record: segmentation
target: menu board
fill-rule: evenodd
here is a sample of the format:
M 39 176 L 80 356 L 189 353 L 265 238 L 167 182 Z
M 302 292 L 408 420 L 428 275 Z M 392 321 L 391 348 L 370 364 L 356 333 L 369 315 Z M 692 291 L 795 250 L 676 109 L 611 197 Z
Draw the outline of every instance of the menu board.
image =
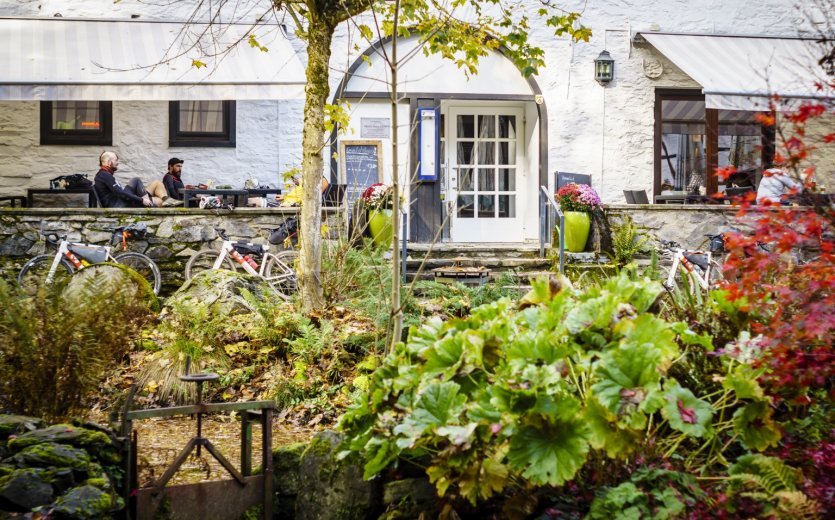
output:
M 382 182 L 381 159 L 382 141 L 340 141 L 340 163 L 346 186 L 346 194 L 349 205 L 357 200 L 365 189 L 374 184 Z

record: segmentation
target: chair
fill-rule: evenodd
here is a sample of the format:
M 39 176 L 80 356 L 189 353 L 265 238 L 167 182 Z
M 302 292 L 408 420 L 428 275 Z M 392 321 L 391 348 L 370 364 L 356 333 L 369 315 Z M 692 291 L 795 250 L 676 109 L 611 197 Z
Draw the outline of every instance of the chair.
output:
M 624 190 L 624 195 L 626 198 L 627 204 L 649 204 L 649 200 L 645 190 Z
M 341 205 L 346 189 L 346 184 L 329 184 L 324 193 L 323 194 L 323 207 L 337 207 Z

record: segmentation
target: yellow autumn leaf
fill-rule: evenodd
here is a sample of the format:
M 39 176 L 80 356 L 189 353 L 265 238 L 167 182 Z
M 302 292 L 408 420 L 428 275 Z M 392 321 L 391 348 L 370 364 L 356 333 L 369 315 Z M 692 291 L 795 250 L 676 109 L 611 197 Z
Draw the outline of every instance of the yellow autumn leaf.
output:
M 201 67 L 206 67 L 206 64 L 203 62 L 197 59 L 192 59 L 192 66 L 198 69 L 203 68 Z

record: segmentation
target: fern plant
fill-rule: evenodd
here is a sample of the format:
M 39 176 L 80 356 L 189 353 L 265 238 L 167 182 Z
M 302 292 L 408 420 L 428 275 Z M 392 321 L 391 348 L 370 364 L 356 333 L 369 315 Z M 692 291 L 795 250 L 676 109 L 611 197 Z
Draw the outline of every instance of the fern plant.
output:
M 800 471 L 790 467 L 777 458 L 756 454 L 749 454 L 741 457 L 727 470 L 730 476 L 729 487 L 729 494 L 742 496 L 756 500 L 764 506 L 764 514 L 783 519 L 813 519 L 820 518 L 820 505 L 797 489 L 803 477 Z
M 612 259 L 618 266 L 623 266 L 633 261 L 634 257 L 643 250 L 649 239 L 648 235 L 638 227 L 630 216 L 624 215 L 618 224 L 612 225 L 612 244 L 613 250 Z

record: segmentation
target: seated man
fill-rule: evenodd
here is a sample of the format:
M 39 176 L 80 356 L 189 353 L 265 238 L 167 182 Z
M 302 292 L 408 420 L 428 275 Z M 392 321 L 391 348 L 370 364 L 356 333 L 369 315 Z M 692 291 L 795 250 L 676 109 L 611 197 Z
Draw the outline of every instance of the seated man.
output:
M 792 190 L 799 192 L 802 188 L 802 184 L 791 178 L 784 169 L 778 168 L 771 168 L 764 171 L 757 192 L 757 203 L 760 204 L 766 203 L 781 204 L 783 195 Z
M 176 158 L 171 158 L 168 162 L 168 171 L 163 177 L 162 181 L 156 179 L 150 183 L 147 188 L 157 206 L 177 206 L 183 204 L 181 191 L 185 186 L 181 179 L 183 160 Z
M 102 206 L 106 208 L 141 207 L 154 207 L 154 203 L 139 178 L 133 178 L 123 187 L 115 178 L 115 173 L 118 169 L 119 158 L 113 151 L 104 151 L 100 157 L 100 169 L 94 177 L 94 188 Z

